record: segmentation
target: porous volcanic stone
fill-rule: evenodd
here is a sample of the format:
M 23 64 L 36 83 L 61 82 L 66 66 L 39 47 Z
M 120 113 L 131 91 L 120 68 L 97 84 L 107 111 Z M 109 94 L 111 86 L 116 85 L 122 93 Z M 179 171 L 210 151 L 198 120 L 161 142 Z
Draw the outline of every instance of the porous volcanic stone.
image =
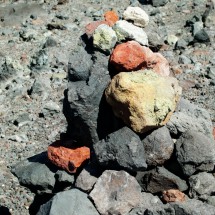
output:
M 57 166 L 71 173 L 75 173 L 77 169 L 78 168 L 87 160 L 90 158 L 90 150 L 89 148 L 84 146 L 82 147 L 73 147 L 69 148 L 62 146 L 61 145 L 61 141 L 56 141 L 56 142 L 49 146 L 48 149 L 48 157 L 51 162 Z
M 112 80 L 105 92 L 107 102 L 112 106 L 115 115 L 120 118 L 129 126 L 135 131 L 138 132 L 143 133 L 157 127 L 164 125 L 168 122 L 170 117 L 175 109 L 181 94 L 181 87 L 179 87 L 178 82 L 175 78 L 171 77 L 163 77 L 157 74 L 150 70 L 142 70 L 137 72 L 122 72 L 116 75 Z
M 164 162 L 170 158 L 173 152 L 174 147 L 174 143 L 172 139 L 171 138 L 169 131 L 165 126 L 162 127 L 155 130 L 150 134 L 145 137 L 142 141 L 144 145 L 146 157 L 146 161 L 148 165 L 153 166 L 161 165 L 165 163 Z
M 61 214 L 66 215 L 72 215 L 70 214 L 77 215 L 99 215 L 99 214 L 95 208 L 92 203 L 88 198 L 87 194 L 84 193 L 77 189 L 73 189 L 66 191 L 57 193 L 52 199 L 45 204 L 41 206 L 39 211 L 36 215 L 57 215 Z
M 106 12 L 105 12 L 104 16 L 105 20 L 108 24 L 108 25 L 112 27 L 119 19 L 119 18 L 116 12 L 114 11 L 108 11 Z
M 163 167 L 158 167 L 154 169 L 149 171 L 143 172 L 138 172 L 136 178 L 143 189 L 145 191 L 153 193 L 156 193 L 171 189 L 177 189 L 181 191 L 184 191 L 188 189 L 186 182 L 167 170 Z
M 133 22 L 134 25 L 141 27 L 146 27 L 148 25 L 149 21 L 149 17 L 147 13 L 142 9 L 139 7 L 133 7 L 129 6 L 124 12 L 123 15 L 124 19 L 129 21 L 129 20 Z
M 100 165 L 107 167 L 105 168 L 119 169 L 121 168 L 132 171 L 142 171 L 146 169 L 147 167 L 145 160 L 145 156 L 144 149 L 143 145 L 138 135 L 132 131 L 132 130 L 127 127 L 123 127 L 123 128 L 116 131 L 117 132 L 112 133 L 102 140 L 93 145 L 96 157 Z
M 119 20 L 121 21 L 117 21 L 113 28 L 115 31 L 119 42 L 120 41 L 127 39 L 131 39 L 134 40 L 138 42 L 142 45 L 148 45 L 148 38 L 145 32 L 142 28 L 135 26 L 134 25 L 130 23 L 125 20 Z
M 195 172 L 200 171 L 211 171 L 214 169 L 215 159 L 215 145 L 214 141 L 210 139 L 202 133 L 190 130 L 182 134 L 176 143 L 176 154 L 177 160 L 180 165 L 183 172 L 185 176 L 190 176 L 194 174 Z
M 94 32 L 93 37 L 93 45 L 97 48 L 105 52 L 110 53 L 111 50 L 115 45 L 117 41 L 117 37 L 115 32 L 112 28 L 107 25 L 103 24 L 102 24 L 98 26 Z
M 123 171 L 106 170 L 100 177 L 97 181 L 95 185 L 93 190 L 91 191 L 90 196 L 94 202 L 95 205 L 100 214 L 103 215 L 114 214 L 123 215 L 130 211 L 133 208 L 140 204 L 142 196 L 141 192 L 141 188 L 137 182 L 134 177 L 130 176 L 127 172 Z

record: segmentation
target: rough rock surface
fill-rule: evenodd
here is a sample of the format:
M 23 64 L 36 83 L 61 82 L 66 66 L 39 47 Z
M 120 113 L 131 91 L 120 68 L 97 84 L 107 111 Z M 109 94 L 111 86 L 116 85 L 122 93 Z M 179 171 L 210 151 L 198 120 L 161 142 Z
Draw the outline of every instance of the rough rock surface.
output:
M 124 11 L 123 15 L 124 19 L 130 21 L 128 20 L 132 21 L 134 25 L 141 27 L 146 27 L 148 25 L 149 21 L 149 17 L 147 13 L 142 9 L 139 7 L 130 7 L 130 6 Z
M 112 27 L 119 19 L 118 14 L 117 15 L 116 11 L 112 11 L 114 10 L 105 12 L 104 16 L 105 20 L 108 24 L 108 25 Z
M 177 189 L 181 191 L 183 191 L 187 190 L 188 187 L 185 181 L 181 179 L 177 176 L 170 172 L 166 169 L 163 167 L 158 167 L 154 169 L 149 171 L 142 172 L 138 172 L 136 178 L 139 183 L 143 189 L 145 191 L 153 193 L 156 193 L 171 189 Z
M 90 158 L 90 150 L 89 148 L 84 146 L 82 147 L 65 147 L 61 145 L 61 141 L 57 141 L 53 144 L 51 144 L 48 148 L 48 157 L 51 162 L 57 166 L 71 173 L 75 173 L 80 166 L 83 165 L 84 162 Z
M 173 202 L 184 202 L 185 200 L 185 194 L 178 190 L 174 189 L 169 189 L 171 190 L 163 191 L 162 196 L 163 201 L 168 202 L 166 203 Z
M 138 42 L 142 45 L 148 45 L 148 38 L 145 32 L 142 28 L 135 26 L 134 25 L 130 23 L 125 20 L 119 20 L 121 21 L 117 21 L 113 28 L 115 31 L 119 42 L 120 41 L 127 39 L 134 40 Z
M 72 215 L 70 214 L 77 215 L 99 215 L 99 214 L 92 203 L 88 198 L 87 194 L 84 193 L 77 189 L 73 189 L 66 191 L 57 193 L 52 199 L 45 204 L 41 206 L 39 211 L 36 215 L 50 215 L 48 214 L 58 215 L 63 213 L 65 215 Z
M 103 24 L 100 24 L 95 30 L 93 36 L 93 43 L 94 47 L 95 47 L 105 52 L 110 53 L 112 48 L 114 47 L 117 41 L 117 37 L 115 32 L 112 28 L 107 25 Z
M 142 171 L 146 169 L 147 165 L 145 161 L 145 154 L 144 147 L 138 135 L 131 130 L 131 129 L 127 127 L 124 127 L 111 134 L 104 139 L 100 141 L 93 145 L 93 146 L 98 163 L 103 166 L 108 168 L 119 169 L 125 169 L 129 171 Z
M 124 72 L 120 73 L 114 77 L 105 92 L 107 102 L 111 105 L 116 116 L 121 118 L 127 125 L 131 127 L 134 131 L 142 133 L 152 129 L 166 124 L 176 107 L 177 101 L 179 100 L 181 93 L 181 89 L 178 85 L 177 80 L 171 77 L 162 77 L 149 70 L 143 70 L 145 71 L 132 72 L 128 73 Z
M 93 189 L 90 194 L 90 197 L 93 201 L 97 209 L 101 215 L 116 214 L 123 215 L 130 211 L 133 208 L 140 204 L 142 196 L 141 191 L 141 187 L 137 182 L 134 177 L 130 176 L 127 172 L 123 171 L 106 170 L 100 177 L 97 181 Z
M 170 158 L 173 152 L 174 147 L 174 143 L 167 128 L 164 126 L 155 130 L 150 134 L 145 137 L 142 141 L 145 149 L 146 161 L 146 163 L 150 166 L 155 166 L 164 164 L 164 162 Z
M 215 159 L 215 142 L 203 134 L 195 131 L 189 130 L 181 135 L 181 136 L 176 143 L 176 154 L 177 160 L 185 176 L 190 176 L 198 171 L 207 171 L 205 172 L 211 171 L 214 169 Z

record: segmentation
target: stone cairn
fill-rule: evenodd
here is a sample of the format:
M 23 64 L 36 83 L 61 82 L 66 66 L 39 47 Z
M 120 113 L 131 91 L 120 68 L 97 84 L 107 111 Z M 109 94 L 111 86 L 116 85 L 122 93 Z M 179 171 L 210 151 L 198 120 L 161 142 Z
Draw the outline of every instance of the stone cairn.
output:
M 59 214 L 66 209 L 67 214 L 86 215 L 103 215 L 168 214 L 183 214 L 187 215 L 196 214 L 215 215 L 215 179 L 213 173 L 215 162 L 215 148 L 210 117 L 206 110 L 200 108 L 181 98 L 182 90 L 176 78 L 172 77 L 168 62 L 160 53 L 155 53 L 148 47 L 148 38 L 144 30 L 149 22 L 149 16 L 140 7 L 128 7 L 123 15 L 123 20 L 119 20 L 117 13 L 113 11 L 109 11 L 104 14 L 104 20 L 91 23 L 86 26 L 86 33 L 81 39 L 76 51 L 71 54 L 69 65 L 69 80 L 68 89 L 65 94 L 64 113 L 68 122 L 68 132 L 70 140 L 59 140 L 48 147 L 48 158 L 55 167 L 65 170 L 64 174 L 57 171 L 53 176 L 57 181 L 45 184 L 53 194 L 56 190 L 57 183 L 59 192 L 48 202 L 40 207 L 38 214 Z M 69 188 L 65 192 L 58 182 L 66 182 Z M 19 176 L 19 166 L 13 171 Z

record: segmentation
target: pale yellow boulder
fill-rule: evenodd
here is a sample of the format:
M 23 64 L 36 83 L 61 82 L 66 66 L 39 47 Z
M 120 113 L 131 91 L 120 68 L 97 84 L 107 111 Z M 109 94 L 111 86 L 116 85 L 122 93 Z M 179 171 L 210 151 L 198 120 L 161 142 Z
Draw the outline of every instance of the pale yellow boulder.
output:
M 139 70 L 141 71 L 129 72 L 122 72 L 116 75 L 112 80 L 107 88 L 105 92 L 107 102 L 112 106 L 113 111 L 116 116 L 120 118 L 129 126 L 136 132 L 143 133 L 152 129 L 166 124 L 169 120 L 176 107 L 178 101 L 181 95 L 182 89 L 178 84 L 177 78 L 169 77 L 163 77 L 157 74 L 151 70 Z

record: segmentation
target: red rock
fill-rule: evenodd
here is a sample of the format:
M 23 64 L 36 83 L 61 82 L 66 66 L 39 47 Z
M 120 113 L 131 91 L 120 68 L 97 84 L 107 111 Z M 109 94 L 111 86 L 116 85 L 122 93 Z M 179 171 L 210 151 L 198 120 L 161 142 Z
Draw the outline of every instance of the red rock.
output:
M 108 22 L 104 20 L 100 21 L 96 21 L 92 22 L 85 26 L 85 32 L 89 38 L 90 37 L 93 35 L 93 34 L 95 30 L 99 25 L 103 24 L 107 24 L 108 26 Z
M 113 26 L 119 19 L 119 18 L 116 12 L 114 11 L 107 11 L 104 15 L 105 20 L 107 21 L 109 26 Z
M 215 126 L 213 129 L 213 133 L 214 139 L 215 141 Z
M 135 41 L 131 41 L 117 45 L 112 54 L 110 58 L 110 63 L 114 68 L 118 72 L 127 71 L 131 71 L 138 70 L 142 68 L 144 63 L 145 55 L 143 47 L 137 42 Z
M 69 148 L 62 146 L 61 145 L 61 141 L 56 141 L 56 142 L 49 146 L 48 149 L 48 157 L 51 162 L 57 166 L 71 173 L 75 173 L 77 169 L 78 168 L 88 159 L 90 158 L 90 150 L 88 147 L 82 146 L 84 147 Z
M 185 194 L 178 190 L 174 189 L 169 189 L 171 190 L 163 191 L 163 199 L 166 203 L 173 202 L 184 202 L 185 200 Z
M 136 71 L 142 69 L 151 69 L 153 70 L 157 73 L 163 76 L 169 76 L 170 72 L 168 61 L 159 53 L 154 53 L 147 47 L 141 46 L 138 42 L 134 41 L 128 41 L 130 42 L 123 43 L 117 46 L 116 47 L 113 52 L 110 58 L 110 63 L 116 71 L 115 70 L 116 73 L 124 71 Z

